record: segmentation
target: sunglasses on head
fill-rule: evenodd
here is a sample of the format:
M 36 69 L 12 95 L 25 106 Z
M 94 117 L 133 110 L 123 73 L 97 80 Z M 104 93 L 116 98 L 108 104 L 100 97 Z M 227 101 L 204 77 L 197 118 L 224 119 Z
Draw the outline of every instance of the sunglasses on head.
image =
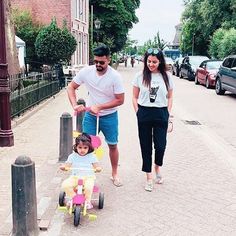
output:
M 102 61 L 94 60 L 94 63 L 97 64 L 104 65 L 105 63 L 105 61 Z
M 149 48 L 147 51 L 148 54 L 156 54 L 154 55 L 158 54 L 159 50 L 155 48 Z

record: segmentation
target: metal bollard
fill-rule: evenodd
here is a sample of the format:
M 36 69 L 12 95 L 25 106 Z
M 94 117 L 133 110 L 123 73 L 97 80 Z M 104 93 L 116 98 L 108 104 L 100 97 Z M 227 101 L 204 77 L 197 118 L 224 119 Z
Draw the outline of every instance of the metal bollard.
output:
M 67 160 L 68 155 L 72 153 L 73 138 L 72 131 L 72 117 L 69 113 L 65 112 L 64 112 L 60 118 L 60 134 L 59 153 L 59 162 L 63 162 Z
M 37 208 L 36 189 L 35 170 L 35 166 L 34 162 L 32 162 L 30 158 L 26 156 L 19 156 L 15 161 L 15 163 L 11 165 L 12 177 L 12 209 L 13 229 L 12 236 L 37 236 L 39 232 L 38 233 L 37 216 Z
M 82 130 L 82 125 L 84 114 L 84 112 L 80 112 L 82 113 L 78 113 L 76 119 L 76 131 L 80 132 L 81 134 Z M 77 104 L 80 105 L 84 105 L 84 106 L 86 105 L 85 100 L 81 98 L 82 99 L 78 99 Z

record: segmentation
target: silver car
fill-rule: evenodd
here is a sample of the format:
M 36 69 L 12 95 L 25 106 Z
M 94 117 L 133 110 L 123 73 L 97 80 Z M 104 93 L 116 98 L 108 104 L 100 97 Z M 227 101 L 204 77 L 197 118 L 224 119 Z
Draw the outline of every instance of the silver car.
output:
M 236 94 L 236 55 L 232 55 L 230 56 L 229 56 L 224 59 L 222 64 L 217 74 L 216 79 L 216 83 L 215 88 L 216 94 L 221 95 L 222 95 L 226 92 L 225 91 L 233 92 L 232 93 Z

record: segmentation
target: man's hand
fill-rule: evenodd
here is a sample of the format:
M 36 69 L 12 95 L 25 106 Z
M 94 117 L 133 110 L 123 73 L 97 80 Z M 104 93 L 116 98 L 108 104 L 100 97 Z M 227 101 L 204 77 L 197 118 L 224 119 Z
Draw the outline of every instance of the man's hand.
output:
M 86 109 L 84 105 L 82 104 L 78 105 L 73 106 L 74 111 L 79 112 L 77 113 L 85 111 Z
M 90 112 L 95 115 L 99 115 L 98 114 L 101 109 L 98 105 L 94 105 L 90 107 Z

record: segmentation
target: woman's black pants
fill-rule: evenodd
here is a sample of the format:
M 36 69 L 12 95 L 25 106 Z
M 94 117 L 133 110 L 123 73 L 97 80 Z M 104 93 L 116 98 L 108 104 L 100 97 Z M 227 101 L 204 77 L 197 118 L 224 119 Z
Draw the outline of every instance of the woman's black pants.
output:
M 139 105 L 139 108 L 137 112 L 138 128 L 139 139 L 140 143 L 141 151 L 143 162 L 142 167 L 142 171 L 149 173 L 152 171 L 152 156 L 153 144 L 154 142 L 155 158 L 154 163 L 159 166 L 163 166 L 163 159 L 165 151 L 166 145 L 166 140 L 168 124 L 169 113 L 168 112 L 167 107 L 158 108 L 154 107 L 144 107 Z

